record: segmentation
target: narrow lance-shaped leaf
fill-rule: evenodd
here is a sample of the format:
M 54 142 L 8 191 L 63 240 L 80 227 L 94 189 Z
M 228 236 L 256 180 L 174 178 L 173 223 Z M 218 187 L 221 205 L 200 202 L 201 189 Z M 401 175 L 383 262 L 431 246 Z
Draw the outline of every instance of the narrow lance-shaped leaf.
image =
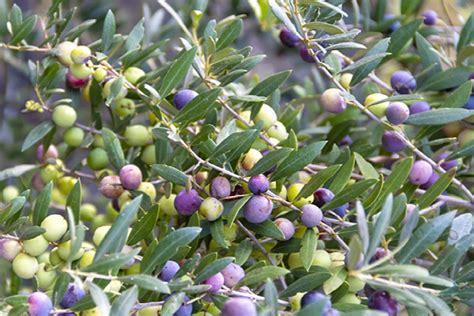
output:
M 111 227 L 98 247 L 96 253 L 94 257 L 94 262 L 96 262 L 103 257 L 106 253 L 113 253 L 121 251 L 126 242 L 127 234 L 125 233 L 130 225 L 133 221 L 137 212 L 138 212 L 142 199 L 142 195 L 135 198 L 128 204 L 125 207 L 121 212 Z
M 165 75 L 162 80 L 162 84 L 159 90 L 159 92 L 162 98 L 167 97 L 172 90 L 178 85 L 178 83 L 184 79 L 187 73 L 190 68 L 196 54 L 197 49 L 198 48 L 194 47 L 189 50 L 185 52 L 175 61 L 173 63 Z
M 387 229 L 390 223 L 393 206 L 393 195 L 389 194 L 385 201 L 384 205 L 381 212 L 379 213 L 376 221 L 374 224 L 374 229 L 369 245 L 366 255 L 365 260 L 366 264 L 368 262 L 375 252 Z
M 455 215 L 454 211 L 439 216 L 429 221 L 417 229 L 412 236 L 408 241 L 403 248 L 395 257 L 399 263 L 405 263 L 417 256 L 423 253 L 430 245 L 436 241 L 443 232 L 445 230 L 450 226 L 453 219 Z
M 138 299 L 138 287 L 135 285 L 130 288 L 122 293 L 113 303 L 110 311 L 111 315 L 124 316 L 129 315 Z
M 28 134 L 22 146 L 22 152 L 26 151 L 28 149 L 39 142 L 41 140 L 54 128 L 54 124 L 50 121 L 45 121 L 40 124 L 31 130 Z
M 320 153 L 326 142 L 325 141 L 321 141 L 309 145 L 305 147 L 291 153 L 278 167 L 276 171 L 272 177 L 272 180 L 275 181 L 285 177 L 287 177 L 296 172 L 299 171 L 314 160 Z
M 69 194 L 67 199 L 66 206 L 70 208 L 72 212 L 74 218 L 74 222 L 76 225 L 79 224 L 80 216 L 80 211 L 82 196 L 82 187 L 80 179 L 77 179 L 77 181 Z
M 188 181 L 188 176 L 178 169 L 164 164 L 155 164 L 152 168 L 154 173 L 171 182 L 172 183 L 182 186 L 186 185 Z
M 455 122 L 474 115 L 474 111 L 466 109 L 458 108 L 441 108 L 411 115 L 405 124 L 416 125 L 443 125 L 451 122 Z
M 116 170 L 118 170 L 127 163 L 126 159 L 125 159 L 123 150 L 119 140 L 113 131 L 105 127 L 102 131 L 102 136 L 104 140 L 105 148 L 107 152 L 109 160 Z
M 104 22 L 102 34 L 102 51 L 106 52 L 107 51 L 108 51 L 112 43 L 116 28 L 115 18 L 113 12 L 110 10 L 108 10 Z
M 304 268 L 308 271 L 312 264 L 314 254 L 315 250 L 316 252 L 318 235 L 317 234 L 312 228 L 306 230 L 302 240 L 302 243 L 299 255 Z
M 35 202 L 33 212 L 33 224 L 38 225 L 42 222 L 45 217 L 47 216 L 49 207 L 51 200 L 51 196 L 53 187 L 53 183 L 49 182 L 44 188 L 39 195 Z

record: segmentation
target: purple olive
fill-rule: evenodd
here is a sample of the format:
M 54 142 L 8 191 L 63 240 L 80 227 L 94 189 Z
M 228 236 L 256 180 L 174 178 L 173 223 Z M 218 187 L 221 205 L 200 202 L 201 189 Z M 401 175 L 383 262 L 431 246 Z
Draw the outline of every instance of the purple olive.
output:
M 334 196 L 335 196 L 333 192 L 328 189 L 324 188 L 319 188 L 321 189 L 317 189 L 313 194 L 314 198 L 314 204 L 319 207 L 321 207 L 325 204 L 333 200 Z
M 303 225 L 310 228 L 315 227 L 319 225 L 323 217 L 322 211 L 316 205 L 310 204 L 306 204 L 301 208 L 302 210 L 301 221 Z
M 179 110 L 183 109 L 186 105 L 194 99 L 198 94 L 196 91 L 188 89 L 182 89 L 176 93 L 173 99 L 173 103 L 175 107 Z
M 347 104 L 344 98 L 341 94 L 340 90 L 335 88 L 331 88 L 324 91 L 321 96 L 321 102 L 326 111 L 330 112 L 331 113 L 340 113 L 345 111 L 347 107 Z
M 425 190 L 429 188 L 439 179 L 439 175 L 434 171 L 433 171 L 427 182 L 426 182 L 421 185 L 420 184 L 420 188 Z
M 474 95 L 471 95 L 468 101 L 464 106 L 464 108 L 470 110 L 474 110 Z
M 247 202 L 244 209 L 244 217 L 250 222 L 256 224 L 261 223 L 268 219 L 270 216 L 273 208 L 273 204 L 270 200 L 263 196 L 257 195 L 253 195 Z
M 444 160 L 440 165 L 444 170 L 448 170 L 458 166 L 458 161 L 456 160 L 445 160 L 449 155 L 450 154 L 446 152 L 439 154 L 437 160 L 440 161 Z
M 0 239 L 0 258 L 2 258 L 7 261 L 12 262 L 17 255 L 21 252 L 22 248 L 21 243 L 16 240 L 15 240 L 4 238 Z
M 128 190 L 134 190 L 138 188 L 142 182 L 142 173 L 140 169 L 135 165 L 131 164 L 130 164 L 123 166 L 120 170 L 119 175 L 121 183 L 124 188 Z
M 301 301 L 301 307 L 304 307 L 310 304 L 319 302 L 326 299 L 326 303 L 324 308 L 323 313 L 332 308 L 331 302 L 328 298 L 327 296 L 320 292 L 316 291 L 309 291 L 302 296 Z
M 28 315 L 33 316 L 48 316 L 51 311 L 52 311 L 53 307 L 51 299 L 44 293 L 42 292 L 34 292 L 28 296 Z
M 242 267 L 234 263 L 230 263 L 229 265 L 224 268 L 221 272 L 224 278 L 224 285 L 230 288 L 232 288 L 238 284 L 243 278 L 245 276 L 245 272 Z
M 394 103 L 390 103 L 388 107 L 386 112 L 386 116 L 389 122 L 396 125 L 404 123 L 408 118 L 410 113 L 410 111 L 408 107 L 405 103 L 399 102 L 392 102 Z
M 202 200 L 197 191 L 193 189 L 188 190 L 183 190 L 178 193 L 174 201 L 174 205 L 178 213 L 179 214 L 185 216 L 190 216 L 196 212 L 199 208 L 202 202 Z
M 48 159 L 57 159 L 59 155 L 56 146 L 52 145 L 49 145 L 48 149 L 45 154 L 43 144 L 42 144 L 38 146 L 36 152 L 36 157 L 39 162 L 44 162 Z
M 377 247 L 373 256 L 369 259 L 369 263 L 372 263 L 379 260 L 387 255 L 387 253 L 386 249 L 381 247 Z
M 389 293 L 385 291 L 376 291 L 369 297 L 368 304 L 368 308 L 386 312 L 390 316 L 396 316 L 399 310 L 399 306 L 397 301 L 391 297 Z
M 62 299 L 59 303 L 61 307 L 66 308 L 70 308 L 73 306 L 80 300 L 85 296 L 85 292 L 81 285 L 77 283 L 70 283 Z
M 214 294 L 215 294 L 221 289 L 224 284 L 224 276 L 220 272 L 216 274 L 203 281 L 202 284 L 209 285 L 212 287 L 208 290 L 209 293 Z
M 293 236 L 295 233 L 295 228 L 293 223 L 289 220 L 285 218 L 277 218 L 274 222 L 275 224 L 280 230 L 283 234 L 284 238 L 284 240 L 288 240 L 293 237 Z
M 385 131 L 382 137 L 382 144 L 385 150 L 392 153 L 400 152 L 406 148 L 406 144 L 397 136 L 396 132 L 389 131 Z
M 249 299 L 245 298 L 236 297 L 232 297 L 227 300 L 224 304 L 221 312 L 221 316 L 243 316 L 241 315 L 250 316 L 257 316 L 257 309 L 254 302 Z
M 353 144 L 353 142 L 352 138 L 348 135 L 347 135 L 342 138 L 342 139 L 338 144 L 338 146 L 342 147 L 343 146 L 349 146 Z
M 438 17 L 437 13 L 433 10 L 427 10 L 423 12 L 422 15 L 424 19 L 424 24 L 430 26 L 435 25 L 437 21 Z
M 218 199 L 222 199 L 227 197 L 230 196 L 231 192 L 231 185 L 228 179 L 224 177 L 220 176 L 218 176 L 212 180 L 210 187 L 210 192 L 211 196 Z
M 174 261 L 170 260 L 168 260 L 162 269 L 158 277 L 159 279 L 163 281 L 168 282 L 173 278 L 180 269 L 180 267 L 178 263 Z
M 338 215 L 338 216 L 343 217 L 345 216 L 349 207 L 349 204 L 347 203 L 344 204 L 338 207 L 333 209 L 332 211 Z
M 270 183 L 269 182 L 268 178 L 264 175 L 260 174 L 260 175 L 253 176 L 249 179 L 248 183 L 248 187 L 250 191 L 254 194 L 258 194 L 266 192 L 269 188 Z
M 295 34 L 290 31 L 285 27 L 280 31 L 279 37 L 282 44 L 288 47 L 295 47 L 300 41 L 299 37 Z
M 75 90 L 82 88 L 86 86 L 90 79 L 90 77 L 86 77 L 85 79 L 78 78 L 72 75 L 70 71 L 69 70 L 66 74 L 65 78 L 67 87 L 68 87 Z
M 399 20 L 396 20 L 389 26 L 388 31 L 391 33 L 395 31 L 399 28 L 400 28 L 401 24 Z M 396 15 L 390 14 L 392 13 L 388 13 L 384 15 L 384 20 L 390 20 L 396 17 L 394 16 Z
M 110 199 L 115 199 L 119 197 L 124 191 L 124 189 L 121 183 L 120 178 L 120 177 L 115 175 L 111 175 L 103 178 L 100 183 L 99 187 L 99 191 L 106 197 Z
M 409 71 L 399 70 L 393 73 L 391 77 L 391 85 L 393 89 L 397 92 L 401 94 L 408 94 L 416 89 L 417 85 L 416 81 L 412 74 Z
M 431 109 L 431 107 L 428 102 L 423 101 L 419 101 L 414 103 L 409 107 L 410 115 L 411 115 L 424 112 L 432 110 Z
M 410 172 L 409 179 L 411 183 L 417 185 L 421 185 L 425 183 L 430 179 L 431 175 L 433 172 L 433 170 L 430 164 L 422 160 L 419 160 L 414 163 Z

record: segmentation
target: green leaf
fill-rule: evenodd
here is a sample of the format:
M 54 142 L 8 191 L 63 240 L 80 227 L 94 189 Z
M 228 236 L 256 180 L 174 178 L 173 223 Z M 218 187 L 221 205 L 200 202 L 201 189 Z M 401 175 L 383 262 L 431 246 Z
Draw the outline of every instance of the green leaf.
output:
M 379 65 L 381 61 L 377 58 L 371 62 L 363 65 L 357 69 L 352 77 L 351 84 L 353 86 L 357 84 L 367 77 L 367 75 L 373 71 Z M 375 56 L 381 54 L 385 54 L 388 48 L 390 42 L 390 38 L 385 38 L 373 46 L 367 53 L 364 57 Z
M 126 241 L 128 228 L 134 220 L 137 213 L 139 209 L 143 196 L 139 195 L 126 205 L 117 218 L 111 227 L 98 247 L 95 254 L 94 258 L 94 262 L 96 262 L 103 257 L 106 253 L 115 253 L 121 251 Z
M 444 107 L 449 108 L 460 108 L 464 106 L 468 101 L 471 95 L 472 87 L 472 82 L 469 80 L 464 83 L 446 98 L 445 102 L 443 103 Z
M 330 184 L 328 188 L 330 190 L 336 195 L 343 190 L 347 183 L 350 179 L 354 168 L 355 160 L 355 156 L 356 155 L 352 154 L 339 170 L 334 179 Z
M 154 173 L 171 182 L 172 183 L 182 186 L 186 186 L 189 180 L 188 176 L 178 169 L 164 164 L 155 164 L 152 168 Z
M 304 25 L 305 28 L 316 30 L 321 30 L 329 34 L 341 34 L 345 32 L 343 29 L 333 24 L 328 23 L 319 21 L 313 21 L 315 22 L 311 22 Z
M 110 311 L 111 315 L 124 316 L 129 315 L 138 299 L 138 286 L 133 286 L 122 293 L 113 303 Z
M 435 74 L 442 71 L 440 59 L 438 55 L 430 43 L 421 35 L 417 32 L 415 36 L 416 42 L 416 47 L 419 54 L 421 58 L 421 63 L 424 70 L 422 75 L 418 79 L 418 81 L 423 81 Z
M 474 39 L 474 13 L 471 13 L 471 14 L 469 18 L 464 25 L 460 33 L 459 38 L 457 45 L 457 52 L 460 52 L 462 48 L 468 46 Z
M 474 141 L 470 141 L 472 142 L 469 142 L 449 155 L 447 159 L 456 159 L 460 158 L 467 157 L 474 155 Z
M 405 15 L 409 15 L 415 13 L 416 11 L 419 7 L 422 1 L 420 0 L 402 0 L 401 3 L 401 13 Z
M 220 272 L 231 263 L 234 261 L 234 257 L 226 257 L 217 260 L 209 264 L 196 276 L 195 283 L 199 283 Z
M 63 298 L 64 294 L 66 291 L 70 281 L 70 275 L 64 272 L 60 272 L 58 276 L 54 285 L 52 298 L 53 304 L 56 303 L 56 304 Z
M 0 223 L 2 223 L 13 217 L 16 214 L 21 211 L 24 206 L 26 202 L 26 197 L 24 196 L 18 196 L 12 200 L 5 208 L 1 208 L 0 211 Z
M 429 221 L 417 229 L 409 240 L 399 253 L 395 257 L 399 263 L 404 263 L 409 262 L 411 259 L 420 255 L 433 243 L 437 240 L 442 233 L 450 226 L 453 219 L 455 215 L 454 211 L 439 216 Z
M 88 283 L 89 290 L 93 300 L 95 303 L 99 312 L 100 312 L 100 315 L 110 315 L 111 308 L 109 300 L 107 296 L 102 289 L 91 281 L 86 282 Z
M 473 280 L 474 280 L 474 261 L 471 261 L 471 262 L 465 265 L 456 275 L 455 281 L 458 283 L 469 282 Z
M 130 275 L 119 277 L 118 280 L 125 283 L 139 286 L 140 288 L 155 292 L 161 293 L 170 294 L 170 290 L 167 284 L 156 277 L 142 274 L 138 275 Z
M 346 266 L 349 271 L 356 270 L 361 258 L 362 258 L 363 252 L 363 247 L 362 242 L 360 238 L 357 234 L 354 234 L 351 239 L 349 245 L 349 250 L 347 254 L 348 258 L 347 262 L 347 266 Z
M 29 227 L 20 234 L 19 237 L 20 240 L 29 240 L 41 235 L 47 231 L 43 228 L 36 226 L 32 226 L 30 227 Z
M 356 73 L 362 68 L 365 72 L 366 70 L 371 68 L 370 66 L 376 64 L 374 65 L 378 65 L 384 57 L 385 57 L 390 54 L 389 53 L 383 52 L 384 53 L 380 53 L 369 55 L 368 54 L 362 58 L 358 60 L 346 67 L 340 70 L 342 71 L 339 72 L 348 72 L 356 70 L 355 74 Z M 351 79 L 351 85 L 352 83 L 353 79 L 352 81 Z
M 82 272 L 87 272 L 106 273 L 112 270 L 117 269 L 123 267 L 133 259 L 140 251 L 140 249 L 135 249 L 127 253 L 116 253 L 109 255 L 105 256 L 89 265 L 81 269 Z
M 247 239 L 246 239 L 241 242 L 240 242 L 235 251 L 235 263 L 239 265 L 243 265 L 248 259 L 251 254 L 253 249 L 253 245 L 252 242 Z
M 67 199 L 66 206 L 70 208 L 72 212 L 75 225 L 79 224 L 80 216 L 80 211 L 82 196 L 82 188 L 80 179 L 77 179 L 77 181 L 69 194 Z
M 267 280 L 264 291 L 265 303 L 265 304 L 271 311 L 270 316 L 278 316 L 279 305 L 277 288 L 272 280 Z
M 21 149 L 22 153 L 37 143 L 45 137 L 48 133 L 52 131 L 55 126 L 50 120 L 43 122 L 31 130 L 26 137 Z
M 109 160 L 114 167 L 117 171 L 121 169 L 127 162 L 124 156 L 124 152 L 121 145 L 119 140 L 113 131 L 107 128 L 102 128 L 102 135 L 104 142 L 106 151 L 108 155 Z
M 321 187 L 340 169 L 341 165 L 333 165 L 317 172 L 315 175 L 314 174 L 311 178 L 305 185 L 294 200 L 298 201 L 301 197 L 305 198 L 313 194 L 315 190 Z
M 266 97 L 272 94 L 275 90 L 279 88 L 279 86 L 285 82 L 291 73 L 291 69 L 286 71 L 283 71 L 272 75 L 261 81 L 247 94 L 251 95 L 262 96 Z M 254 103 L 245 103 L 243 106 L 244 108 L 252 105 Z
M 452 181 L 455 175 L 456 169 L 452 169 L 440 176 L 440 178 L 419 198 L 418 203 L 418 207 L 421 209 L 428 207 L 446 190 Z
M 72 41 L 79 37 L 81 34 L 88 30 L 89 30 L 90 27 L 96 23 L 96 19 L 88 19 L 72 28 L 72 29 L 65 34 L 64 37 L 67 40 Z
M 264 173 L 271 169 L 275 165 L 284 159 L 292 152 L 292 148 L 284 148 L 286 147 L 274 150 L 270 152 L 256 163 L 252 169 L 247 173 L 247 176 L 252 176 Z
M 224 248 L 228 248 L 228 246 L 226 242 L 224 231 L 224 224 L 222 218 L 218 219 L 209 223 L 212 239 L 219 245 Z
M 132 245 L 144 239 L 151 234 L 157 222 L 159 215 L 160 210 L 158 205 L 154 205 L 146 214 L 139 219 L 139 220 L 133 227 L 128 238 L 127 243 L 128 245 Z
M 472 69 L 465 67 L 457 67 L 455 68 L 450 68 L 442 72 L 437 73 L 430 77 L 425 81 L 420 84 L 418 91 L 427 91 L 431 90 L 436 91 L 457 87 L 469 80 L 468 79 Z
M 326 143 L 326 141 L 321 141 L 319 142 L 313 143 L 296 151 L 291 152 L 287 158 L 279 165 L 276 171 L 273 175 L 271 179 L 274 181 L 287 177 L 298 171 L 302 170 L 305 166 L 309 164 L 320 154 L 322 149 Z
M 270 220 L 267 220 L 263 222 L 258 224 L 254 224 L 244 220 L 241 221 L 243 222 L 245 227 L 246 227 L 255 233 L 264 236 L 273 238 L 279 240 L 284 240 L 284 236 L 282 232 L 274 222 Z
M 49 207 L 51 200 L 51 196 L 53 187 L 53 183 L 49 182 L 43 189 L 38 196 L 35 202 L 33 212 L 33 224 L 38 225 L 42 222 L 45 217 L 47 216 Z
M 314 289 L 319 287 L 327 280 L 331 277 L 330 273 L 326 271 L 311 273 L 302 277 L 297 279 L 292 283 L 286 289 L 280 293 L 280 297 L 290 297 L 300 292 L 306 292 Z
M 407 276 L 418 277 L 428 277 L 430 273 L 426 268 L 411 264 L 387 264 L 382 266 L 376 267 L 369 270 L 371 274 L 378 274 L 386 276 L 402 277 L 406 278 Z
M 387 51 L 393 54 L 390 58 L 398 55 L 402 51 L 409 40 L 413 38 L 419 27 L 422 23 L 424 19 L 418 18 L 411 22 L 403 26 L 402 26 L 392 33 L 390 42 Z
M 408 177 L 412 167 L 413 162 L 413 158 L 406 158 L 401 160 L 393 166 L 391 174 L 387 178 L 383 187 L 382 191 L 376 201 L 372 206 L 371 204 L 371 210 L 368 214 L 373 214 L 378 208 L 382 203 L 388 195 L 389 193 L 393 193 L 399 189 L 404 183 Z
M 227 47 L 228 46 L 238 38 L 241 32 L 243 24 L 241 19 L 237 19 L 231 23 L 227 26 L 225 28 L 217 41 L 216 46 L 216 50 L 220 50 Z
M 212 153 L 210 157 L 217 157 L 223 154 L 227 154 L 227 160 L 230 161 L 238 157 L 243 153 L 247 152 L 250 148 L 258 136 L 259 135 L 259 131 L 255 129 L 250 129 L 245 131 L 241 132 L 232 133 L 219 144 Z
M 164 76 L 162 80 L 162 84 L 159 90 L 161 97 L 164 98 L 168 96 L 171 92 L 185 77 L 195 57 L 197 49 L 198 48 L 194 47 L 182 53 L 180 57 L 175 60 L 168 70 Z
M 163 316 L 170 316 L 174 315 L 176 311 L 180 308 L 180 306 L 184 303 L 185 293 L 181 292 L 173 295 L 166 301 L 161 310 L 160 315 Z
M 329 202 L 322 207 L 323 210 L 328 210 L 333 209 L 340 206 L 352 201 L 358 197 L 365 192 L 376 183 L 378 182 L 378 179 L 367 179 L 358 182 L 350 186 L 350 187 L 336 195 L 334 199 Z
M 12 40 L 11 38 L 10 43 L 11 45 L 15 45 L 19 43 L 29 35 L 30 35 L 36 26 L 37 22 L 37 16 L 33 15 L 24 20 L 24 21 L 18 29 L 13 35 Z
M 462 258 L 462 257 L 469 249 L 474 243 L 474 234 L 470 234 L 463 237 L 457 242 L 455 244 L 447 246 L 439 255 L 438 258 L 430 269 L 431 274 L 436 275 L 441 274 L 449 268 L 453 266 L 456 262 Z
M 406 220 L 404 226 L 403 224 L 402 230 L 400 234 L 399 241 L 398 245 L 401 245 L 407 240 L 411 237 L 413 231 L 414 231 L 418 224 L 419 220 L 419 209 L 416 207 L 411 213 Z
M 243 197 L 236 202 L 231 209 L 225 216 L 226 217 L 228 226 L 232 225 L 237 217 L 238 213 L 240 210 L 247 202 L 252 196 L 250 194 Z
M 354 154 L 357 165 L 360 171 L 365 178 L 370 178 L 377 179 L 379 178 L 379 174 L 376 169 L 359 154 L 355 152 Z
M 410 116 L 405 123 L 411 125 L 444 125 L 448 123 L 453 122 L 459 121 L 470 116 L 474 115 L 474 110 L 469 110 L 461 108 L 442 108 L 438 109 L 435 109 L 428 111 L 411 115 Z
M 108 10 L 104 22 L 102 34 L 102 50 L 103 52 L 107 52 L 112 44 L 114 35 L 116 30 L 116 26 L 115 19 L 113 12 L 110 10 Z
M 257 268 L 252 270 L 248 272 L 244 278 L 240 282 L 241 286 L 245 285 L 249 286 L 258 284 L 263 282 L 269 279 L 275 279 L 281 276 L 288 274 L 289 272 L 288 270 L 281 267 L 275 266 L 264 266 L 266 267 Z
M 373 255 L 384 236 L 387 229 L 390 223 L 393 206 L 393 195 L 389 194 L 385 202 L 381 212 L 378 215 L 377 219 L 374 224 L 374 230 L 372 234 L 367 252 L 365 257 L 365 261 L 367 264 L 369 260 Z
M 317 247 L 318 235 L 312 228 L 306 230 L 303 237 L 299 254 L 303 267 L 308 271 L 312 264 L 315 250 L 316 251 Z
M 141 19 L 134 27 L 128 36 L 126 41 L 125 44 L 126 51 L 130 51 L 140 46 L 140 42 L 142 41 L 144 34 L 145 31 L 144 26 L 144 19 Z
M 215 88 L 202 93 L 197 96 L 186 105 L 177 115 L 174 120 L 176 122 L 181 124 L 186 125 L 190 122 L 198 120 L 206 116 L 209 110 L 213 108 L 212 104 L 215 102 L 221 92 L 221 88 Z
M 37 165 L 31 164 L 24 164 L 22 165 L 18 165 L 14 167 L 8 168 L 1 171 L 0 172 L 0 181 L 7 180 L 5 179 L 12 178 L 17 178 L 28 172 L 37 168 Z
M 389 102 L 410 102 L 414 101 L 423 100 L 423 97 L 419 95 L 409 94 L 405 94 L 407 95 L 395 95 L 387 97 L 383 99 L 379 100 L 375 102 L 370 103 L 368 106 L 370 106 L 382 103 Z
M 170 259 L 178 252 L 179 248 L 188 245 L 192 241 L 199 235 L 201 231 L 201 227 L 185 227 L 177 230 L 168 234 L 160 241 L 158 245 L 151 254 L 149 258 L 144 259 L 141 266 L 141 272 L 147 274 L 151 274 L 154 270 L 159 269 Z
M 364 255 L 366 254 L 369 246 L 369 242 L 370 238 L 367 220 L 365 211 L 361 202 L 357 200 L 356 205 L 356 217 L 359 233 L 362 248 Z

